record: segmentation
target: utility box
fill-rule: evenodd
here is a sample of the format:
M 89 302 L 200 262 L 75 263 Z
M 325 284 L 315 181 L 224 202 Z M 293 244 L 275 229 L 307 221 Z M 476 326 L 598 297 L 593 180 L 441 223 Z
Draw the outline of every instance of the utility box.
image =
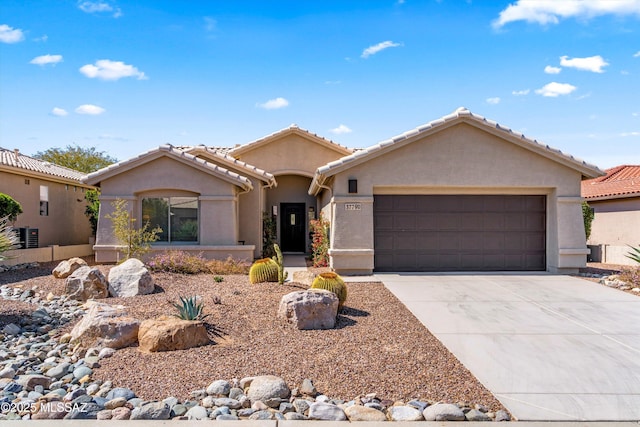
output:
M 19 228 L 20 248 L 25 249 L 38 248 L 39 232 L 38 228 L 21 227 L 23 228 Z

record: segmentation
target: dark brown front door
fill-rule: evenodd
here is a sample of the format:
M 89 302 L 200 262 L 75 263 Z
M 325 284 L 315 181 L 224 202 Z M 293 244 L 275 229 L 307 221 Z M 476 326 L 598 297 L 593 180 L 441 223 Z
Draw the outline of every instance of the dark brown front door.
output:
M 546 266 L 546 195 L 381 195 L 374 197 L 374 262 L 376 271 L 511 271 L 544 270 Z
M 281 206 L 281 249 L 286 252 L 305 252 L 305 231 L 306 227 L 305 218 L 305 203 L 282 203 Z

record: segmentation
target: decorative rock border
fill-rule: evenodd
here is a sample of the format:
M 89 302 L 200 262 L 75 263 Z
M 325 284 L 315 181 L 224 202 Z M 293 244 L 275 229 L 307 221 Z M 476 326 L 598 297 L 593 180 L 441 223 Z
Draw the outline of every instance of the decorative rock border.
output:
M 598 283 L 602 284 L 609 287 L 626 291 L 630 291 L 635 293 L 640 294 L 640 287 L 634 287 L 628 283 L 620 279 L 619 274 L 607 275 L 609 274 L 585 273 L 579 273 L 579 276 L 584 277 L 599 279 Z
M 49 294 L 45 299 L 33 289 L 24 290 L 4 285 L 0 288 L 0 296 L 5 299 L 18 300 L 40 305 L 31 315 L 21 320 L 20 325 L 8 325 L 1 331 L 0 362 L 0 420 L 39 419 L 163 420 L 168 419 L 195 420 L 203 419 L 222 420 L 282 420 L 419 421 L 423 420 L 442 421 L 510 421 L 510 415 L 502 410 L 492 413 L 485 406 L 418 401 L 396 402 L 380 399 L 374 394 L 359 396 L 349 401 L 334 399 L 318 393 L 311 380 L 306 379 L 296 388 L 292 389 L 280 378 L 269 376 L 214 381 L 206 389 L 194 390 L 187 401 L 181 402 L 176 397 L 168 397 L 161 401 L 146 401 L 137 397 L 133 390 L 114 386 L 111 381 L 95 381 L 90 378 L 101 359 L 113 356 L 115 349 L 89 349 L 82 358 L 73 353 L 66 334 L 57 340 L 56 328 L 85 314 L 81 302 Z

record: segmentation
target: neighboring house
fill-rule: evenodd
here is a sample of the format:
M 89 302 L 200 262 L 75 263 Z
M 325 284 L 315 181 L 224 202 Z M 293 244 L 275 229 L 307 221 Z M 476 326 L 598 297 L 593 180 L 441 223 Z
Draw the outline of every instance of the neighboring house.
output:
M 0 192 L 7 194 L 20 203 L 23 210 L 13 225 L 14 229 L 29 228 L 31 237 L 28 247 L 44 247 L 52 245 L 72 245 L 87 244 L 92 234 L 90 223 L 85 214 L 86 203 L 84 196 L 87 189 L 94 188 L 81 182 L 83 173 L 21 154 L 18 150 L 8 150 L 0 147 Z M 33 237 L 37 229 L 37 240 Z
M 607 175 L 582 182 L 582 195 L 594 212 L 591 233 L 588 243 L 592 249 L 591 260 L 602 263 L 634 265 L 636 263 L 625 256 L 630 250 L 629 246 L 640 247 L 640 165 L 623 165 L 605 170 Z
M 573 272 L 585 265 L 587 252 L 581 212 L 580 181 L 602 175 L 601 170 L 461 108 L 449 115 L 368 148 L 356 152 L 293 125 L 266 137 L 231 149 L 163 146 L 86 176 L 84 182 L 102 187 L 102 203 L 95 251 L 97 261 L 115 261 L 118 248 L 104 215 L 110 213 L 110 201 L 120 198 L 129 199 L 132 214 L 164 229 L 162 241 L 154 244 L 154 250 L 181 249 L 219 258 L 230 255 L 247 258 L 259 257 L 262 243 L 262 213 L 266 212 L 277 220 L 277 239 L 284 252 L 307 252 L 309 248 L 309 220 L 322 212 L 330 222 L 331 266 L 342 274 L 365 274 L 374 271 L 466 271 L 543 270 L 554 272 Z M 184 239 L 183 227 L 193 231 Z

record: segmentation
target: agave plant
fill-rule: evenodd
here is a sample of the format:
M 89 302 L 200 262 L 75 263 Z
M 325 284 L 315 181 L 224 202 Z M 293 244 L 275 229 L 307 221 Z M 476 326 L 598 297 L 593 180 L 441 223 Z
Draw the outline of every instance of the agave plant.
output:
M 200 302 L 200 303 L 197 302 L 198 298 L 197 296 L 193 296 L 188 298 L 180 297 L 180 303 L 173 303 L 174 307 L 179 311 L 175 316 L 183 320 L 187 320 L 191 321 L 196 320 L 203 321 L 208 315 L 203 314 L 204 303 Z
M 640 247 L 636 247 L 628 246 L 632 249 L 625 256 L 630 259 L 640 264 Z

